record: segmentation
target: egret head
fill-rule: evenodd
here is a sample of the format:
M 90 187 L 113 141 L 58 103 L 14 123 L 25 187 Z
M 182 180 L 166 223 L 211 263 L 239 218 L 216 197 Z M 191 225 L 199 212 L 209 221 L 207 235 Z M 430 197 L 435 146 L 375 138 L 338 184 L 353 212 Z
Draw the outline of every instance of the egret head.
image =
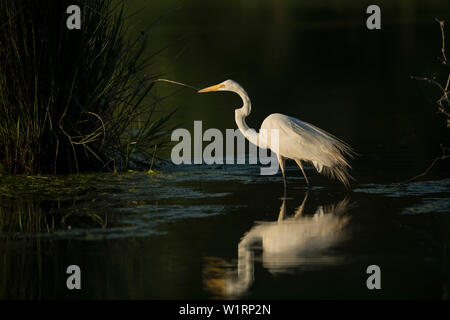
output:
M 227 91 L 236 92 L 236 89 L 241 88 L 241 87 L 238 83 L 233 80 L 227 80 L 218 84 L 199 90 L 198 93 L 202 93 L 216 91 Z
M 218 84 L 199 90 L 198 93 L 201 93 L 217 91 L 227 91 L 236 93 L 240 96 L 244 103 L 243 106 L 237 109 L 236 112 L 239 112 L 239 117 L 245 117 L 249 115 L 251 111 L 251 105 L 250 100 L 247 94 L 243 88 L 236 81 L 232 80 L 227 80 Z

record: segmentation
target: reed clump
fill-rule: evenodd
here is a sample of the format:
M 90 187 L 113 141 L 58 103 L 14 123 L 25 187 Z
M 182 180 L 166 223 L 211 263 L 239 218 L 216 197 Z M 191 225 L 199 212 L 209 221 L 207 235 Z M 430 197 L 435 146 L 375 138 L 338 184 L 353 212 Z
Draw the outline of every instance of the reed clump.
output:
M 0 0 L 0 173 L 68 173 L 108 169 L 121 170 L 134 169 L 141 164 L 149 166 L 156 149 L 167 140 L 166 124 L 173 112 L 164 112 L 157 109 L 158 98 L 152 95 L 153 77 L 145 75 L 143 71 L 149 63 L 143 57 L 146 40 L 145 31 L 136 39 L 128 40 L 123 4 L 110 0 L 89 1 L 47 0 L 34 1 L 22 0 Z M 80 6 L 82 19 L 81 30 L 69 30 L 66 25 L 67 7 L 74 4 Z

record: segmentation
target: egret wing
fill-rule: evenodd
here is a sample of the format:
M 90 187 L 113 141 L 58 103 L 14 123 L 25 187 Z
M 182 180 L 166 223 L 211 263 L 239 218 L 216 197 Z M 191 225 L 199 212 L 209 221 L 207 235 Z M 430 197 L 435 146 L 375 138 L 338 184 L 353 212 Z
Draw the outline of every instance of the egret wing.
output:
M 294 159 L 304 160 L 313 162 L 318 171 L 322 172 L 322 166 L 332 167 L 338 165 L 349 166 L 344 156 L 352 154 L 351 148 L 342 141 L 323 130 L 313 125 L 295 118 L 280 114 L 272 114 L 264 121 L 261 128 L 269 130 L 274 129 L 279 129 L 279 152 L 282 156 Z

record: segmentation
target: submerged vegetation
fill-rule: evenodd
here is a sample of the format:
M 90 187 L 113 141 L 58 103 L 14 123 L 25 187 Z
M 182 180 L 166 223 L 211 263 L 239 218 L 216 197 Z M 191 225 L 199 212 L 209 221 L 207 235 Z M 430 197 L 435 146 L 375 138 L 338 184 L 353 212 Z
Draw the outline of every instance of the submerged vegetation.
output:
M 123 3 L 111 0 L 81 1 L 55 0 L 34 1 L 20 0 L 14 1 L 0 0 L 0 173 L 66 173 L 109 169 L 114 170 L 149 169 L 158 147 L 166 141 L 165 125 L 173 112 L 160 112 L 157 108 L 158 98 L 151 94 L 153 77 L 145 75 L 143 71 L 148 62 L 142 56 L 146 41 L 146 32 L 141 33 L 137 39 L 127 41 Z M 81 30 L 70 30 L 66 27 L 67 7 L 74 4 L 81 8 Z

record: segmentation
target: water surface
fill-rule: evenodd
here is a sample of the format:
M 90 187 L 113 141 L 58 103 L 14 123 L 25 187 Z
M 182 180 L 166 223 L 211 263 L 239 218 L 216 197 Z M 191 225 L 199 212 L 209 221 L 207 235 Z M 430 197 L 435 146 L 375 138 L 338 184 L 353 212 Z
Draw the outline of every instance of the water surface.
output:
M 299 170 L 292 163 L 289 167 L 289 192 L 284 196 L 280 174 L 269 179 L 260 175 L 258 166 L 245 166 L 165 168 L 166 172 L 151 175 L 142 173 L 98 174 L 73 176 L 1 177 L 2 190 L 0 212 L 0 253 L 3 262 L 0 277 L 0 293 L 2 298 L 135 298 L 359 298 L 447 298 L 449 269 L 447 261 L 449 220 L 450 179 L 414 182 L 405 185 L 389 184 L 357 184 L 352 193 L 313 174 L 311 180 L 313 187 L 307 192 Z M 78 264 L 82 270 L 82 290 L 78 292 L 66 290 L 66 269 L 69 264 Z M 366 267 L 373 264 L 379 265 L 382 271 L 382 291 L 369 291 L 366 287 Z

